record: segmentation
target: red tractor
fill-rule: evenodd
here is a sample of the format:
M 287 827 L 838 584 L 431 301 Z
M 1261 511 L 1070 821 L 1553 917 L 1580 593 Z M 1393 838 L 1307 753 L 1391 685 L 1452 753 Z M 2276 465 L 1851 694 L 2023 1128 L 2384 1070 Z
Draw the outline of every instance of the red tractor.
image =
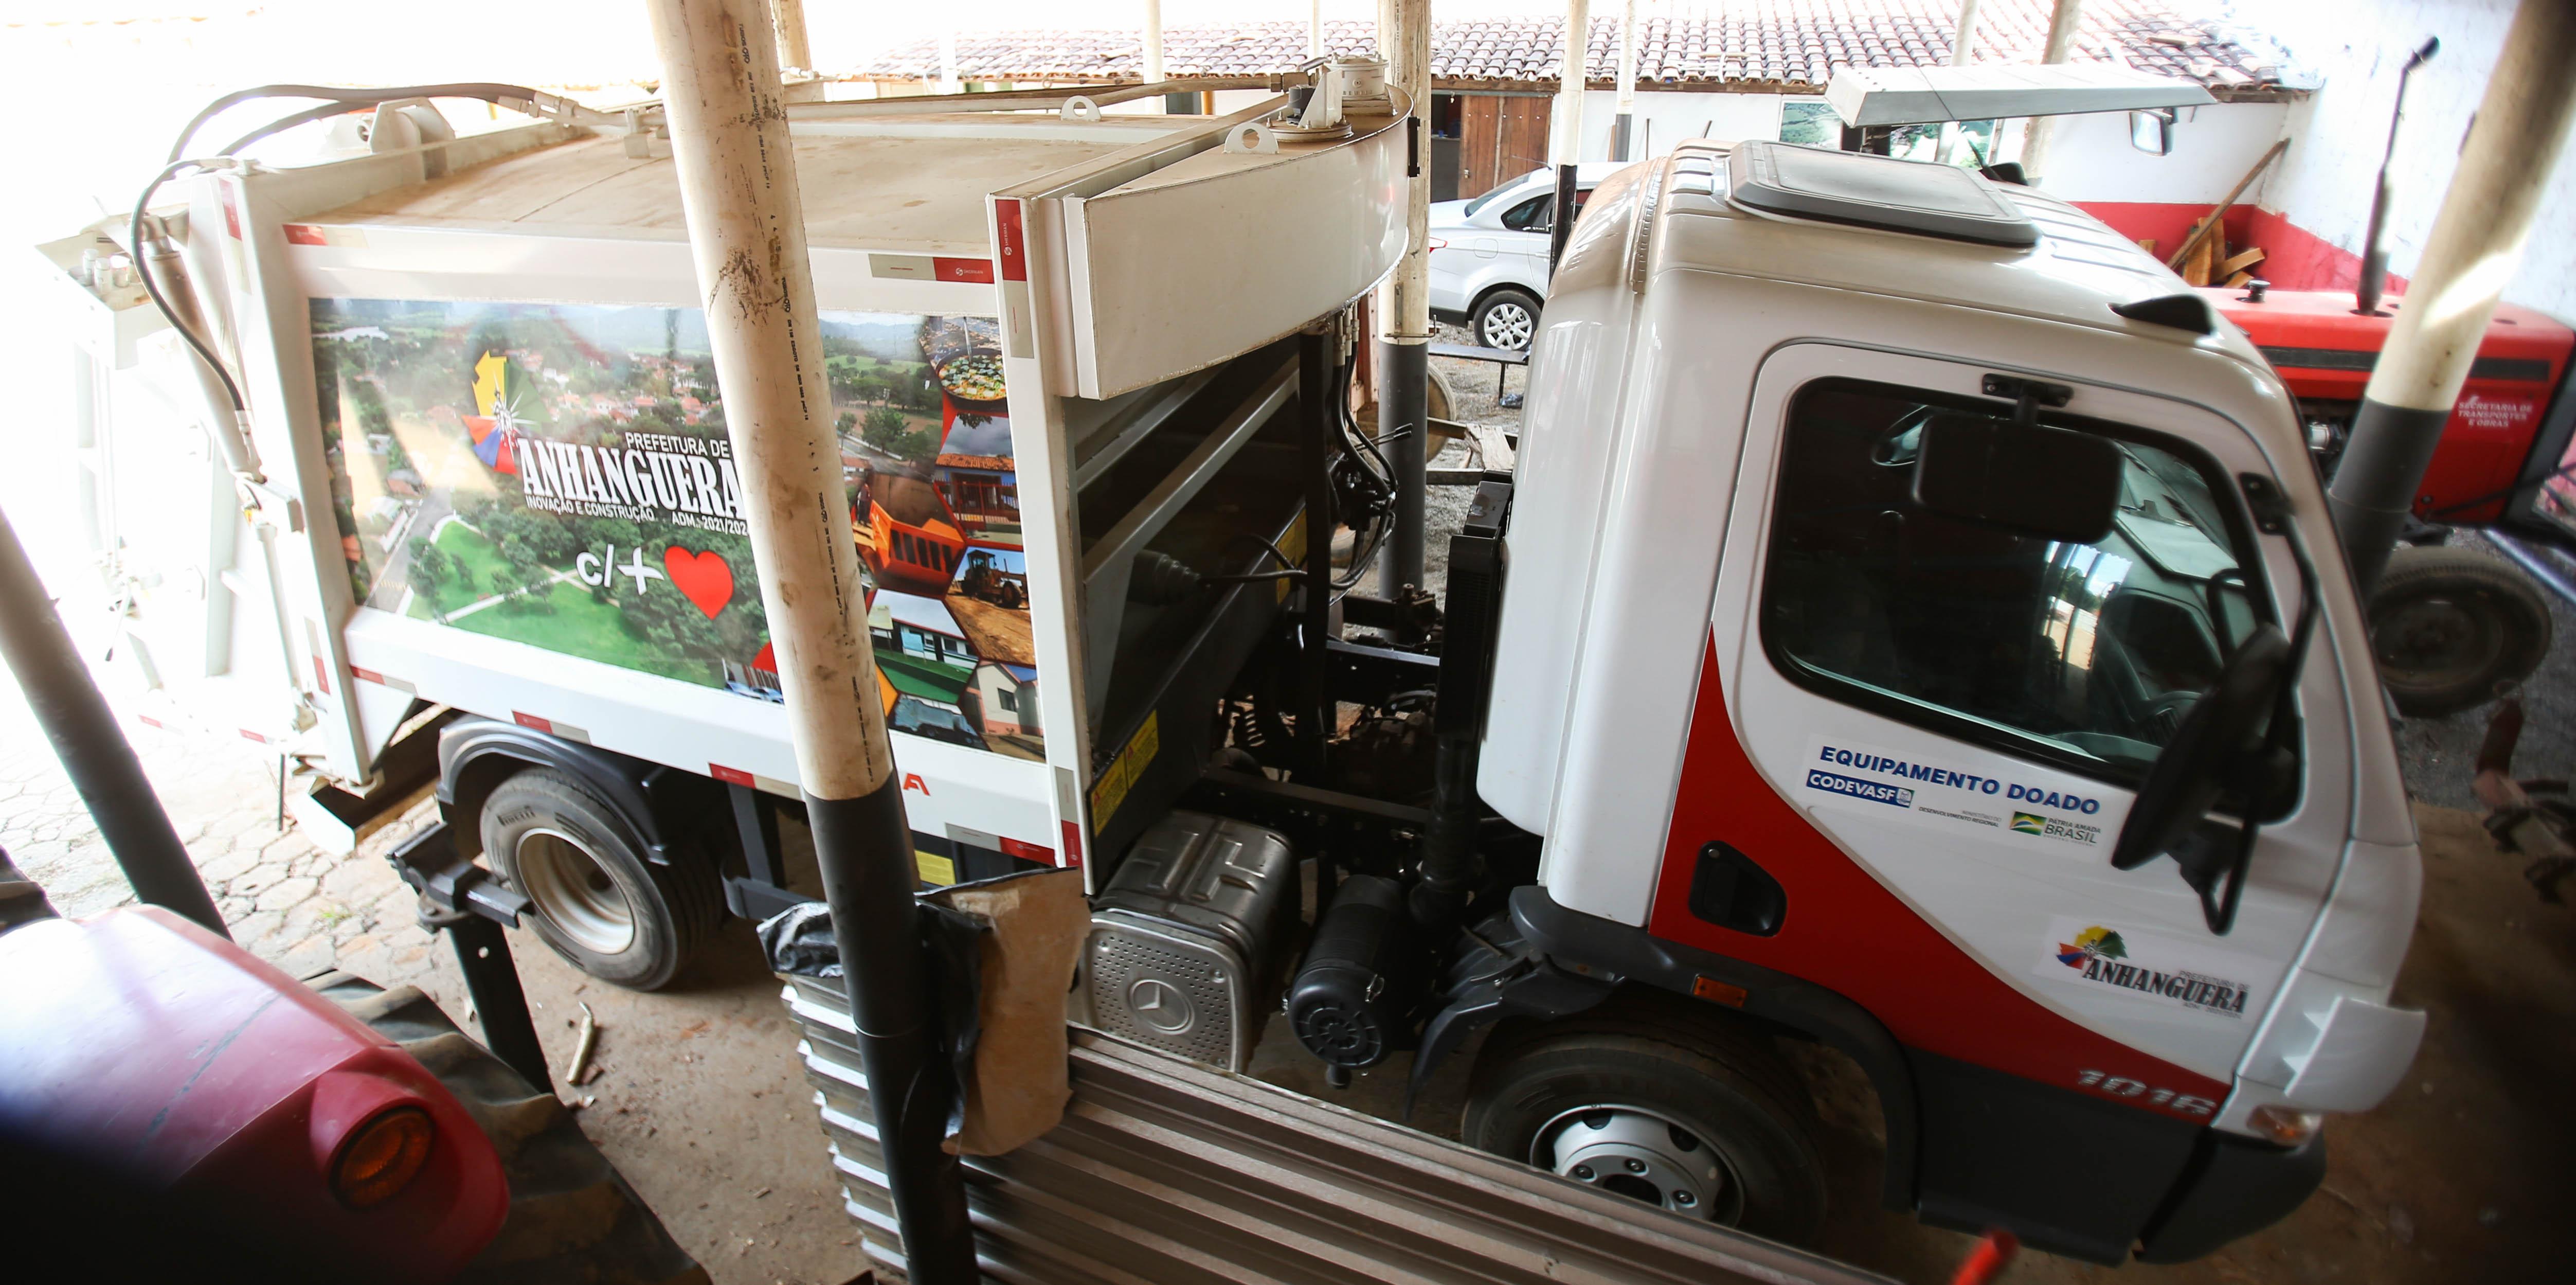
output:
M 2536 669 L 2551 645 L 2551 615 L 2538 585 L 2576 602 L 2576 586 L 2537 544 L 2576 553 L 2576 400 L 2566 393 L 2576 330 L 2530 309 L 2500 304 L 2418 492 L 2411 527 L 2370 598 L 2370 622 L 2384 680 L 2403 714 L 2435 718 L 2483 704 Z M 2298 398 L 2318 467 L 2329 478 L 2339 462 L 2355 412 L 2403 297 L 2362 312 L 2350 292 L 2268 290 L 2257 281 L 2246 288 L 2208 288 L 2202 294 L 2254 341 Z M 2471 550 L 2442 547 L 2451 530 L 2476 527 L 2528 576 Z
M 682 1285 L 707 1279 L 585 1135 L 551 1091 L 466 1037 L 415 987 L 382 988 L 335 970 L 296 980 L 198 924 L 159 906 L 128 907 L 78 921 L 61 919 L 0 852 L 0 1024 L 0 1189 L 18 1227 L 16 1264 L 58 1263 L 22 1279 L 440 1282 L 497 1284 L 561 1280 Z

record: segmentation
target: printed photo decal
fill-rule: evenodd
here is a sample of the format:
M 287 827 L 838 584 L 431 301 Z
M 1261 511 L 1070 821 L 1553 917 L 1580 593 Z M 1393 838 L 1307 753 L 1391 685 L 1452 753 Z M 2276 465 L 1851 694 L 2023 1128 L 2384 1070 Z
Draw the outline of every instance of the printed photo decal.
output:
M 310 304 L 319 407 L 334 483 L 334 504 L 355 597 L 366 607 L 762 700 L 782 699 L 704 323 L 695 309 L 318 299 Z M 824 358 L 850 511 L 879 651 L 881 692 L 896 730 L 1018 757 L 1043 758 L 1009 418 L 993 319 L 825 313 Z

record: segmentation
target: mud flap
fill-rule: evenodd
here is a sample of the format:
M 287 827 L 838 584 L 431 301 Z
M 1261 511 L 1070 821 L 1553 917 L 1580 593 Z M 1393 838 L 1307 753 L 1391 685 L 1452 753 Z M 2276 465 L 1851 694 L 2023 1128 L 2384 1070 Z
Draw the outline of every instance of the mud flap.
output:
M 1527 948 L 1512 917 L 1507 913 L 1491 917 L 1475 934 L 1461 933 L 1460 948 L 1446 973 L 1445 1003 L 1424 1027 L 1398 1118 L 1408 1120 L 1417 1097 L 1439 1066 L 1476 1032 L 1506 1017 L 1559 1018 L 1595 1007 L 1613 994 L 1617 977 L 1586 977 L 1563 971 Z

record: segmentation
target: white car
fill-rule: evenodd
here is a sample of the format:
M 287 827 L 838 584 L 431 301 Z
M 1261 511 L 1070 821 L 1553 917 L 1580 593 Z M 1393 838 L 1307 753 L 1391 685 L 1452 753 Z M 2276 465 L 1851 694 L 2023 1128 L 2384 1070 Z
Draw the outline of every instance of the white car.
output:
M 1540 168 L 1471 200 L 1433 203 L 1429 210 L 1429 271 L 1431 308 L 1437 318 L 1465 324 L 1482 347 L 1525 350 L 1534 336 L 1547 288 L 1555 187 L 1554 171 Z M 1621 161 L 1579 164 L 1577 211 L 1597 183 L 1625 166 Z

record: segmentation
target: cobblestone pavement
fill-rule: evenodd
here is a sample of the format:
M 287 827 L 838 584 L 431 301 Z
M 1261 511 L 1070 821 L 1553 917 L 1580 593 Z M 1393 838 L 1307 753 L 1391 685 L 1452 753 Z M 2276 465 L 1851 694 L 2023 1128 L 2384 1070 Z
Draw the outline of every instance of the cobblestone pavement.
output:
M 432 938 L 416 924 L 415 900 L 383 859 L 384 849 L 435 810 L 425 796 L 402 821 L 381 831 L 347 861 L 319 850 L 290 821 L 279 827 L 276 762 L 245 743 L 238 749 L 127 721 L 126 732 L 238 943 L 298 977 L 337 964 L 386 985 L 411 982 L 437 993 L 451 988 L 432 985 Z M 86 916 L 134 901 L 133 895 L 14 684 L 0 692 L 0 844 L 67 916 Z

